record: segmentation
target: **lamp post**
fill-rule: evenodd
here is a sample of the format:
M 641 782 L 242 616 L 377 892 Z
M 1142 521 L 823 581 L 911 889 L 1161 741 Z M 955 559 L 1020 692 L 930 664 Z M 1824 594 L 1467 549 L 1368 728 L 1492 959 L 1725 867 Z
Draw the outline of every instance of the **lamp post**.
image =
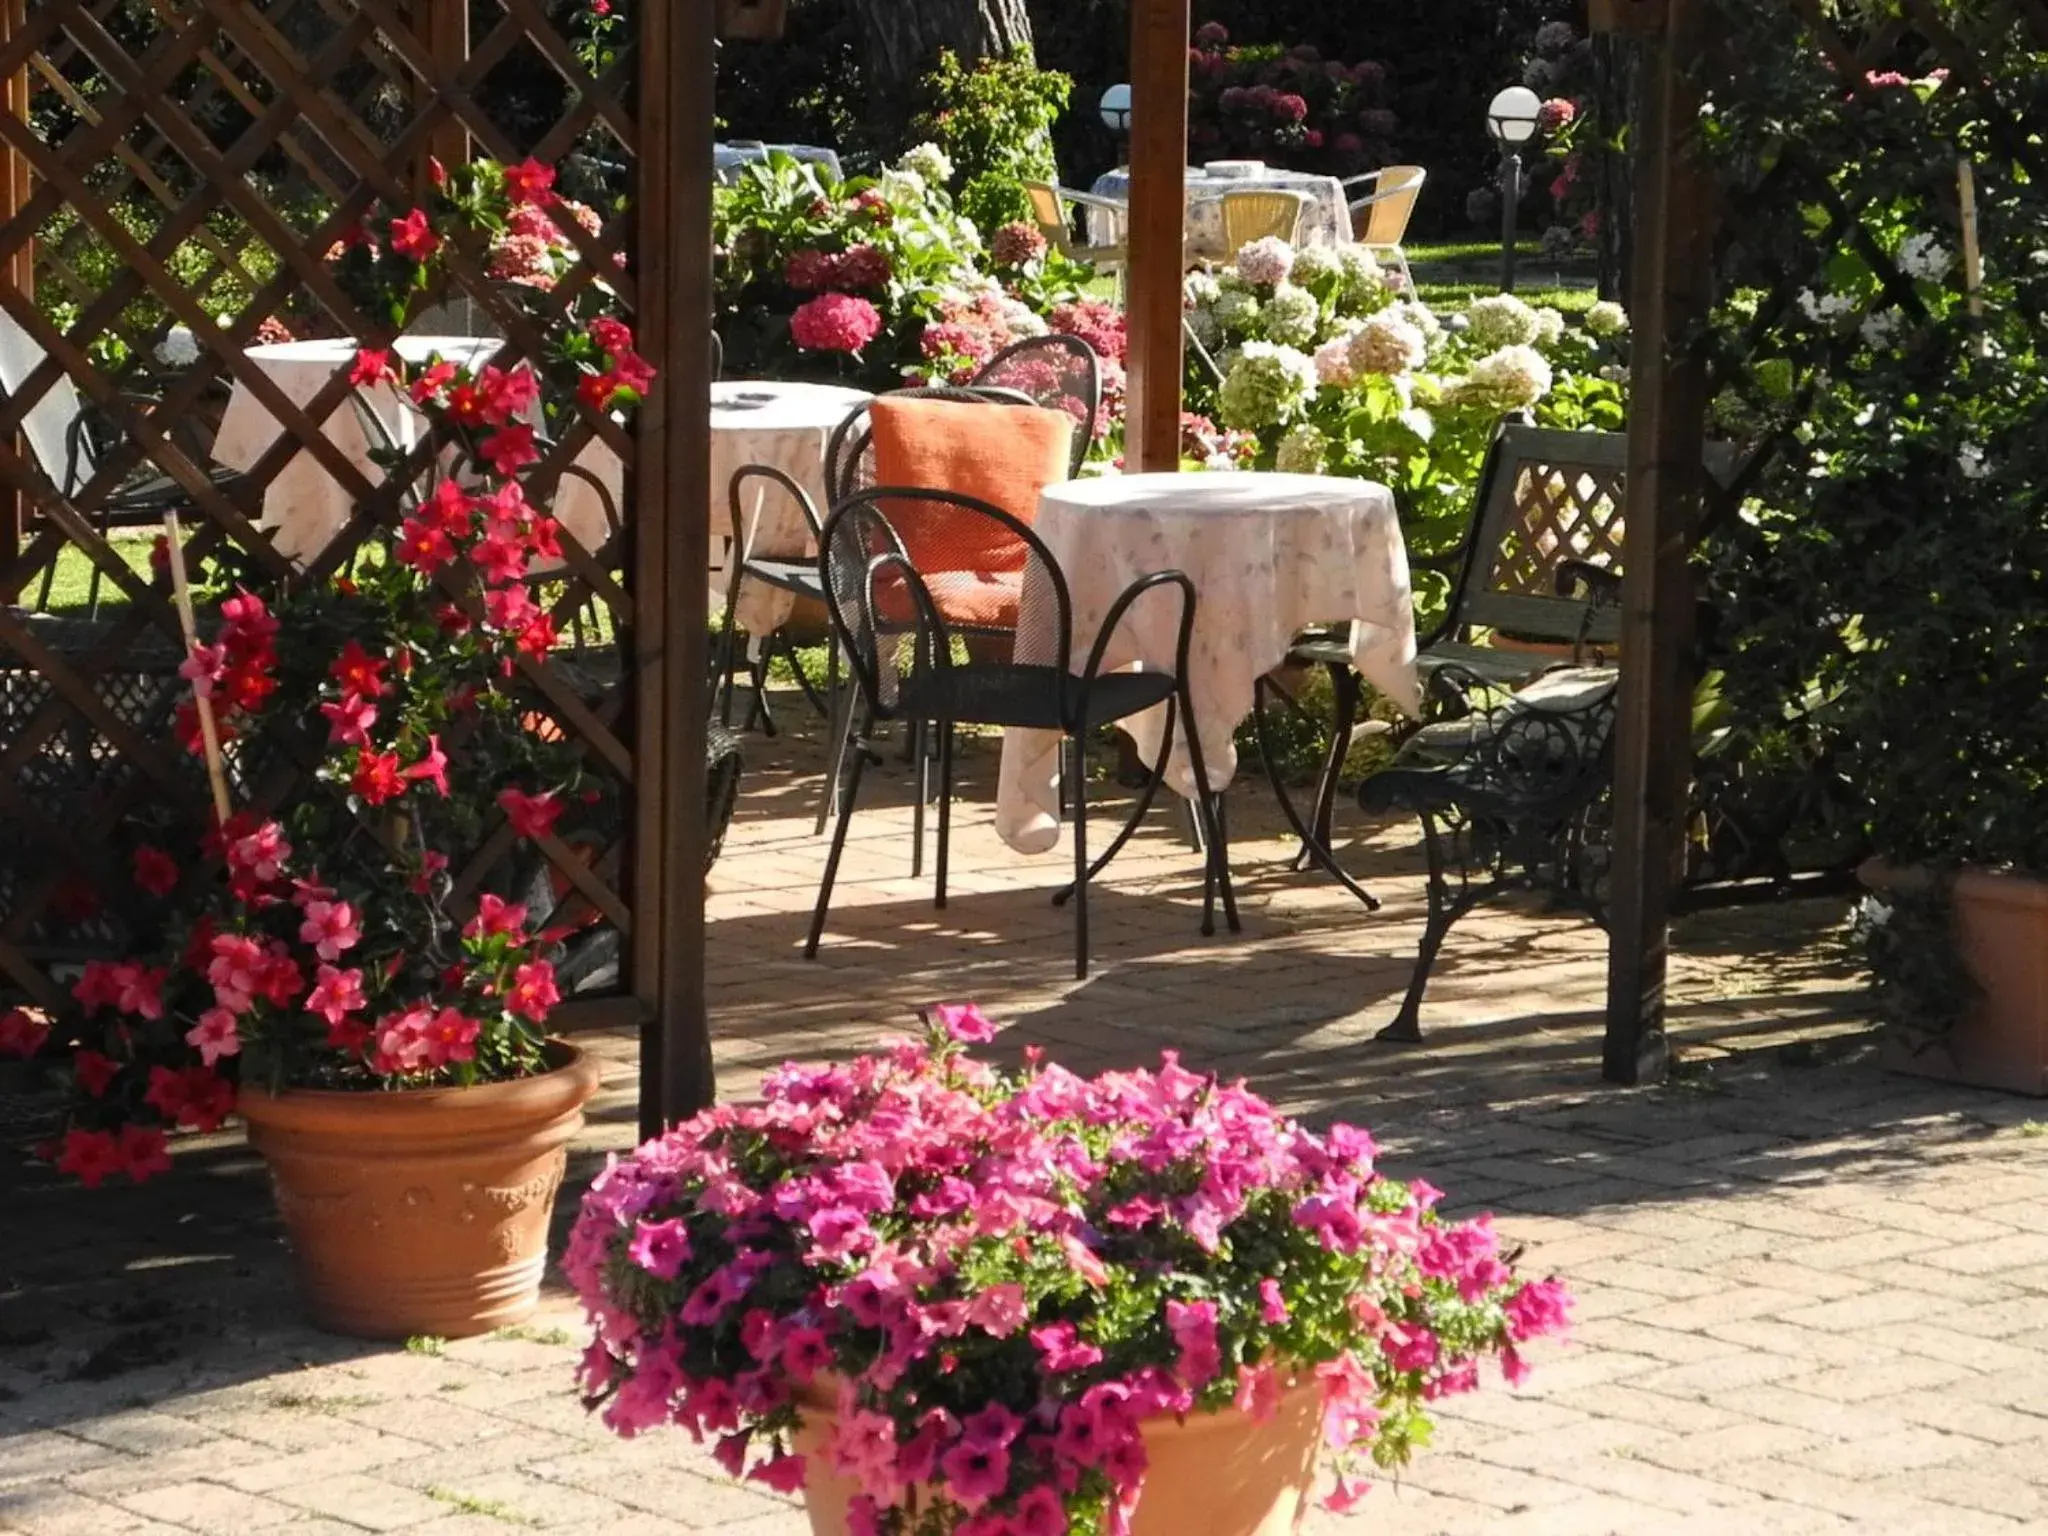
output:
M 1503 247 L 1502 292 L 1513 292 L 1515 284 L 1516 242 L 1522 170 L 1522 150 L 1537 134 L 1542 103 L 1534 91 L 1524 86 L 1513 86 L 1499 92 L 1488 106 L 1488 130 L 1502 151 L 1502 231 Z
M 1099 109 L 1101 119 L 1105 125 L 1119 140 L 1128 142 L 1132 113 L 1132 87 L 1127 83 L 1118 83 L 1107 87 L 1100 100 Z

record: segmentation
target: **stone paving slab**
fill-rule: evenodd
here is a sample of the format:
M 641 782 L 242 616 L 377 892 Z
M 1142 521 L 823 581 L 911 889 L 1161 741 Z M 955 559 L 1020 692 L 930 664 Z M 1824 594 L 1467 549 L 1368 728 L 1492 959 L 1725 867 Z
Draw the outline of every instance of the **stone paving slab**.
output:
M 796 954 L 823 850 L 808 834 L 818 757 L 813 731 L 750 745 L 750 789 L 713 889 L 709 983 L 722 1088 L 744 1094 L 765 1065 L 864 1049 L 936 998 L 973 996 L 1011 1026 L 999 1049 L 1040 1043 L 1081 1071 L 1181 1050 L 1192 1065 L 1246 1076 L 1290 1111 L 1369 1124 L 1396 1174 L 1427 1173 L 1465 1211 L 1489 1204 L 1530 1270 L 1563 1272 L 1581 1297 L 1575 1339 L 1540 1353 L 1531 1383 L 1445 1403 L 1436 1449 L 1349 1520 L 1312 1513 L 1306 1532 L 1398 1536 L 2048 1536 L 2048 1106 L 1881 1073 L 1831 933 L 1841 913 L 1826 904 L 1726 914 L 1681 928 L 1671 997 L 1679 1068 L 1660 1089 L 1616 1090 L 1597 1078 L 1603 958 L 1597 933 L 1534 908 L 1479 914 L 1453 932 L 1419 1049 L 1393 1050 L 1370 1039 L 1397 1002 L 1422 913 L 1415 847 L 1401 828 L 1357 829 L 1346 859 L 1387 901 L 1372 917 L 1327 882 L 1288 873 L 1269 803 L 1247 792 L 1234 809 L 1246 935 L 1200 937 L 1198 864 L 1163 813 L 1112 869 L 1094 901 L 1096 969 L 1072 981 L 1069 918 L 1047 900 L 1067 863 L 1017 859 L 989 831 L 990 749 L 967 752 L 949 910 L 907 879 L 909 818 L 896 765 L 856 827 L 828 947 L 815 965 Z M 730 1483 L 683 1437 L 615 1441 L 574 1400 L 580 1318 L 559 1293 L 530 1324 L 487 1338 L 408 1350 L 328 1338 L 301 1325 L 259 1164 L 225 1136 L 181 1145 L 173 1177 L 144 1191 L 76 1192 L 32 1167 L 0 1167 L 9 1241 L 0 1251 L 0 1530 L 16 1536 L 483 1536 L 558 1530 L 610 1536 L 802 1536 L 808 1525 L 794 1502 Z M 632 1138 L 633 1041 L 595 1037 L 608 1079 L 571 1170 L 580 1179 Z

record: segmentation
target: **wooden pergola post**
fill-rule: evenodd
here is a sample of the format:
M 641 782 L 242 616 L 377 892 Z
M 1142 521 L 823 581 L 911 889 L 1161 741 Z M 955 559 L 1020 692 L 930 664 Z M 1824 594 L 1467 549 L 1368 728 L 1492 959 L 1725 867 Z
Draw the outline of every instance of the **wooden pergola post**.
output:
M 0 224 L 13 219 L 27 204 L 33 192 L 27 158 L 10 147 L 0 146 Z M 21 552 L 29 510 L 28 498 L 18 491 L 0 492 L 0 566 L 11 565 Z M 0 284 L 32 300 L 34 292 L 34 242 L 25 242 L 0 265 Z M 5 95 L 0 110 L 26 124 L 30 114 L 30 81 L 27 63 L 0 83 Z M 0 0 L 0 44 L 4 44 L 25 28 L 27 0 Z M 0 588 L 0 600 L 13 602 L 19 592 Z
M 1653 28 L 1661 7 L 1662 29 L 1647 40 L 1637 138 L 1634 324 L 1615 781 L 1608 1002 L 1603 1067 L 1607 1080 L 1627 1084 L 1656 1081 L 1668 1066 L 1665 989 L 1672 899 L 1681 877 L 1692 762 L 1691 714 L 1694 601 L 1690 562 L 1702 502 L 1706 379 L 1704 360 L 1689 340 L 1711 303 L 1711 184 L 1692 147 L 1701 98 L 1687 71 L 1701 51 L 1707 0 L 1636 0 L 1637 24 Z
M 639 7 L 641 69 L 637 211 L 641 343 L 659 378 L 640 418 L 636 457 L 635 554 L 638 849 L 633 960 L 634 990 L 641 1005 L 640 1128 L 643 1138 L 711 1103 L 715 1093 L 704 981 L 704 911 L 708 614 L 707 554 L 709 505 L 715 36 L 715 0 L 677 0 Z
M 1132 6 L 1131 61 L 1132 94 L 1127 285 L 1128 365 L 1125 464 L 1133 472 L 1179 469 L 1184 357 L 1182 332 L 1190 0 L 1135 0 Z

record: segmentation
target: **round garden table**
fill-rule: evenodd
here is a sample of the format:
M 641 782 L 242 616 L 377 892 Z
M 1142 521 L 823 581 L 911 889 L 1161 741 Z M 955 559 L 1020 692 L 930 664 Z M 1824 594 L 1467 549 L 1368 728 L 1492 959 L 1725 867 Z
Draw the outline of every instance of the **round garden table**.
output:
M 1301 220 L 1301 245 L 1345 244 L 1352 240 L 1352 225 L 1344 185 L 1335 177 L 1268 166 L 1251 175 L 1213 176 L 1201 167 L 1189 167 L 1186 174 L 1186 231 L 1188 255 L 1229 262 L 1235 253 L 1223 249 L 1222 204 L 1226 194 L 1248 191 L 1290 191 L 1304 194 L 1310 200 Z M 1088 235 L 1092 244 L 1119 244 L 1126 234 L 1118 225 L 1128 221 L 1104 209 L 1088 210 Z M 1094 194 L 1127 203 L 1130 174 L 1121 168 L 1104 174 L 1092 185 Z
M 301 448 L 267 485 L 261 524 L 280 553 L 301 564 L 310 563 L 349 522 L 356 499 L 316 457 Z M 355 362 L 359 344 L 347 337 L 258 345 L 245 354 L 290 402 L 303 409 L 340 373 L 345 375 Z M 230 469 L 251 472 L 284 433 L 268 405 L 243 381 L 236 382 L 212 450 L 215 461 Z M 609 521 L 597 489 L 575 476 L 563 476 L 550 510 L 561 525 L 588 552 L 602 548 L 610 534 Z M 500 338 L 408 335 L 398 338 L 393 348 L 408 365 L 421 365 L 438 356 L 474 369 L 490 359 L 505 344 Z M 322 424 L 322 434 L 373 484 L 384 477 L 372 457 L 373 444 L 354 403 L 345 397 Z M 363 406 L 374 413 L 392 444 L 408 450 L 417 440 L 422 418 L 390 383 L 382 382 L 355 391 Z M 622 491 L 623 469 L 616 454 L 601 442 L 591 442 L 575 461 L 600 479 L 617 504 Z
M 1376 483 L 1354 479 L 1273 473 L 1207 472 L 1108 476 L 1053 485 L 1043 492 L 1035 529 L 1064 572 L 1072 603 L 1074 658 L 1085 658 L 1109 606 L 1132 581 L 1160 571 L 1180 570 L 1198 592 L 1187 683 L 1212 792 L 1223 792 L 1236 772 L 1235 728 L 1256 706 L 1257 680 L 1285 663 L 1296 633 L 1312 625 L 1350 620 L 1352 661 L 1366 679 L 1410 714 L 1419 713 L 1415 631 L 1407 557 L 1391 492 Z M 996 808 L 997 832 L 1020 853 L 1048 852 L 1058 841 L 1060 737 L 1055 731 L 1009 730 L 1003 742 Z M 1135 604 L 1106 649 L 1105 667 L 1171 671 L 1175 662 L 1180 600 L 1168 589 L 1149 593 Z M 1054 659 L 1053 603 L 1047 578 L 1034 567 L 1021 596 L 1016 659 L 1044 663 Z M 1163 707 L 1125 723 L 1142 759 L 1156 761 L 1166 723 Z M 1183 746 L 1183 722 L 1166 780 L 1186 798 L 1197 792 Z

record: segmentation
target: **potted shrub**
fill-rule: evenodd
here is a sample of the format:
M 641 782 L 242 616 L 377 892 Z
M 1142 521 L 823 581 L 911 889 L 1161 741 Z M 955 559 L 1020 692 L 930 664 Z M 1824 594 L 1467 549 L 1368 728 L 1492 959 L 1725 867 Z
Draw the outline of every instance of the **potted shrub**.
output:
M 995 1031 L 971 1006 L 935 1009 L 926 1038 L 834 1067 L 787 1066 L 768 1078 L 760 1104 L 714 1108 L 607 1169 L 587 1195 L 563 1264 L 596 1327 L 581 1376 L 609 1426 L 624 1436 L 671 1422 L 717 1438 L 716 1456 L 729 1471 L 805 1496 L 815 1530 L 827 1536 L 1063 1536 L 1070 1531 L 1275 1536 L 1296 1528 L 1326 1451 L 1338 1474 L 1330 1505 L 1347 1509 L 1364 1493 L 1358 1462 L 1396 1467 L 1428 1439 L 1427 1400 L 1476 1387 L 1486 1355 L 1519 1380 L 1523 1341 L 1562 1328 L 1569 1299 L 1556 1281 L 1517 1281 L 1486 1219 L 1456 1224 L 1436 1216 L 1437 1190 L 1379 1176 L 1370 1137 L 1348 1126 L 1313 1135 L 1249 1093 L 1179 1066 L 1083 1079 L 1031 1054 L 1021 1075 L 1002 1075 L 964 1053 Z
M 226 592 L 182 669 L 195 693 L 179 710 L 178 735 L 208 762 L 221 815 L 202 848 L 142 847 L 134 877 L 168 909 L 162 953 L 87 964 L 74 992 L 84 1016 L 71 1124 L 53 1150 L 60 1167 L 92 1185 L 119 1174 L 138 1182 L 169 1167 L 165 1135 L 176 1127 L 215 1129 L 238 1108 L 267 1163 L 316 1322 L 375 1338 L 477 1333 L 515 1321 L 535 1306 L 564 1151 L 599 1080 L 594 1062 L 547 1033 L 568 926 L 543 927 L 551 884 L 536 843 L 572 858 L 576 815 L 603 816 L 605 799 L 523 678 L 521 663 L 545 660 L 556 643 L 554 614 L 537 597 L 535 565 L 561 556 L 561 530 L 525 486 L 540 456 L 535 421 L 630 408 L 651 378 L 601 284 L 589 283 L 572 309 L 532 309 L 551 350 L 538 364 L 406 367 L 382 349 L 360 353 L 354 382 L 405 389 L 446 452 L 346 573 L 294 584 L 269 603 L 216 566 L 202 580 Z M 552 206 L 551 172 L 530 162 L 509 168 L 481 162 L 441 178 L 432 209 L 388 210 L 338 257 L 346 280 L 399 326 L 456 241 L 484 242 L 512 216 Z M 282 810 L 230 808 L 231 782 L 263 786 L 310 761 L 313 783 Z M 218 878 L 181 877 L 203 854 Z

